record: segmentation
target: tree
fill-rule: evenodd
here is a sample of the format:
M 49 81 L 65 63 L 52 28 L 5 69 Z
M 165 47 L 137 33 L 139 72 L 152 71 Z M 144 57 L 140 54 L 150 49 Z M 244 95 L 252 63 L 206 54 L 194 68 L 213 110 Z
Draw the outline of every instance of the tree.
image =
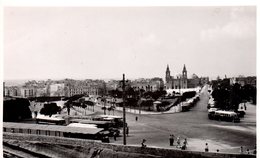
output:
M 122 97 L 122 91 L 120 91 L 117 89 L 113 90 L 111 90 L 108 92 L 110 96 L 117 98 L 117 97 L 120 98 Z
M 137 95 L 137 91 L 136 93 L 132 87 L 128 87 L 130 88 L 127 88 L 126 93 L 127 96 L 131 98 L 135 98 Z
M 104 115 L 106 115 L 106 110 L 107 108 L 105 106 L 100 109 L 104 110 Z
M 145 92 L 145 90 L 143 89 L 138 90 L 140 91 L 140 94 L 142 97 Z
M 227 108 L 228 110 L 230 99 L 230 94 L 229 90 L 220 86 L 217 87 L 219 88 L 214 89 L 212 93 L 212 97 L 214 98 L 215 103 L 215 107 L 226 110 Z
M 146 98 L 152 98 L 153 94 L 153 92 L 149 91 L 145 92 L 144 91 L 143 96 Z
M 196 91 L 192 91 L 188 92 L 184 92 L 181 98 L 182 101 L 184 101 L 188 98 L 191 98 L 195 96 L 196 95 Z
M 231 97 L 230 100 L 230 109 L 232 109 L 236 111 L 238 110 L 239 106 L 239 105 L 242 101 L 241 88 L 239 84 L 237 83 L 235 83 L 232 88 L 230 96 Z
M 91 106 L 93 109 L 94 112 L 94 107 L 95 103 L 91 101 L 87 100 L 88 101 L 84 101 L 84 105 L 89 106 Z
M 69 101 L 65 102 L 65 106 L 67 109 L 68 115 L 70 115 L 70 110 L 72 103 L 72 101 L 68 100 Z
M 241 92 L 242 100 L 246 101 L 250 101 L 252 100 L 254 105 L 255 103 L 256 105 L 256 87 L 255 87 L 251 85 L 247 84 L 242 87 L 241 88 Z
M 131 107 L 137 105 L 137 101 L 139 101 L 135 98 L 126 98 L 126 106 Z
M 21 98 L 17 98 L 17 99 L 4 100 L 3 107 L 3 121 L 20 121 L 20 120 L 32 118 L 30 108 L 29 110 L 30 103 L 28 99 Z
M 104 106 L 100 109 L 104 110 L 104 115 L 106 115 L 106 108 L 107 110 L 106 105 L 106 98 L 104 97 L 102 97 L 101 100 L 102 101 Z
M 80 95 L 76 95 L 66 98 L 67 101 L 65 102 L 65 106 L 67 109 L 68 115 L 70 115 L 70 109 L 73 104 L 74 101 L 78 100 L 84 96 L 84 94 L 78 94 Z
M 232 110 L 237 111 L 240 103 L 244 100 L 243 99 L 247 98 L 247 94 L 246 93 L 245 88 L 241 88 L 240 84 L 236 83 L 234 85 L 230 85 L 227 79 L 223 79 L 213 91 L 212 93 L 212 97 L 214 98 L 215 103 L 215 107 L 225 110 Z
M 49 104 L 44 104 L 44 106 L 41 110 L 40 113 L 45 115 L 49 115 L 50 117 L 54 114 L 56 114 L 61 111 L 61 108 L 59 106 L 58 107 L 56 103 L 51 103 Z
M 148 110 L 151 110 L 151 108 L 153 105 L 153 100 L 151 99 L 147 100 L 146 100 L 139 102 L 139 103 L 141 107 L 148 107 Z
M 61 97 L 55 97 L 45 96 L 41 96 L 39 97 L 35 97 L 29 98 L 30 101 L 45 102 L 60 101 L 61 99 Z

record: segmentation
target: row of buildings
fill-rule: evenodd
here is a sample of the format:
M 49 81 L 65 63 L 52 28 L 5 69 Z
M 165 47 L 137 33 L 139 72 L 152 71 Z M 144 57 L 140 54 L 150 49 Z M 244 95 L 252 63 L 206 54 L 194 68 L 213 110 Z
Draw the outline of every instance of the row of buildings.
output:
M 30 97 L 51 96 L 63 96 L 68 97 L 79 94 L 98 95 L 104 92 L 105 86 L 105 82 L 101 80 L 78 80 L 64 79 L 66 80 L 54 81 L 49 80 L 45 81 L 30 81 L 26 82 L 23 86 L 9 86 L 11 87 L 4 86 L 4 96 L 11 96 L 27 98 Z
M 229 78 L 225 77 L 226 78 L 220 79 L 219 76 L 216 80 L 212 80 L 211 83 L 211 84 L 213 88 L 218 86 L 221 85 L 226 87 L 230 87 L 228 86 L 233 85 L 237 83 L 243 87 L 243 86 L 248 85 L 252 86 L 252 87 L 256 88 L 257 80 L 256 76 L 251 76 L 243 77 L 245 76 L 241 76 L 237 77 L 233 77 Z
M 118 80 L 109 80 L 107 83 L 103 80 L 93 80 L 89 79 L 85 80 L 81 80 L 63 79 L 65 80 L 52 81 L 54 80 L 40 81 L 34 81 L 36 80 L 26 82 L 23 86 L 12 86 L 10 87 L 4 86 L 4 96 L 17 96 L 26 98 L 29 97 L 52 96 L 62 96 L 69 97 L 77 94 L 98 95 L 106 95 L 108 91 L 117 89 L 122 90 L 122 81 Z M 131 87 L 136 91 L 142 90 L 145 91 L 155 91 L 165 89 L 163 90 L 172 89 L 177 89 L 194 88 L 209 82 L 209 77 L 199 78 L 197 75 L 193 74 L 191 79 L 187 77 L 187 73 L 186 66 L 183 67 L 182 74 L 175 77 L 171 76 L 168 64 L 166 70 L 165 83 L 162 78 L 157 77 L 149 79 L 142 78 L 134 80 L 127 80 L 126 84 Z

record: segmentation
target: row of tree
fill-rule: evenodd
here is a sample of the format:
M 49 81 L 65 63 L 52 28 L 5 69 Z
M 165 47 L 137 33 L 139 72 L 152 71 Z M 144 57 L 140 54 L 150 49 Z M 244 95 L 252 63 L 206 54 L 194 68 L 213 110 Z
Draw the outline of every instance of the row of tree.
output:
M 146 91 L 143 89 L 137 90 L 133 90 L 135 89 L 131 87 L 127 87 L 125 91 L 125 95 L 128 96 L 125 98 L 137 98 L 137 99 L 141 97 L 147 98 L 151 98 L 155 100 L 156 100 L 161 97 L 164 97 L 166 95 L 166 91 L 162 88 L 159 90 L 153 92 L 151 91 Z M 123 93 L 122 90 L 116 89 L 114 90 L 112 90 L 108 91 L 108 95 L 115 98 L 121 98 L 123 97 Z
M 250 85 L 241 86 L 240 84 L 236 83 L 233 85 L 223 84 L 219 83 L 217 86 L 213 87 L 212 97 L 214 98 L 215 103 L 215 107 L 226 110 L 238 110 L 239 106 L 239 104 L 244 102 L 251 101 L 255 104 L 256 104 L 256 88 Z

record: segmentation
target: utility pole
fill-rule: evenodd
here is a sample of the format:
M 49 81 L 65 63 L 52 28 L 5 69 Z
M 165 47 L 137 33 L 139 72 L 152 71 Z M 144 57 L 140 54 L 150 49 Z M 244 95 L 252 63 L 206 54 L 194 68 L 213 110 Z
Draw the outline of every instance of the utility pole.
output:
M 139 116 L 141 113 L 141 101 L 142 97 L 141 99 L 142 95 L 142 92 L 140 90 L 140 97 L 138 98 L 140 98 L 139 111 Z
M 126 145 L 126 123 L 125 108 L 125 74 L 123 74 L 123 83 L 122 87 L 123 91 L 123 145 Z
M 5 98 L 5 82 L 3 82 L 3 95 Z

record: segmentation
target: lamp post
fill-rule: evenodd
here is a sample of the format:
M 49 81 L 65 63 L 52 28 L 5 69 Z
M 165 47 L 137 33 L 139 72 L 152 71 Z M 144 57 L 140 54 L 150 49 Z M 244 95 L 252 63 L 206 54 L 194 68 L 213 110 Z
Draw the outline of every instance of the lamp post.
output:
M 181 95 L 181 77 L 179 75 L 179 92 Z
M 141 113 L 141 105 L 142 93 L 140 89 L 140 97 L 138 98 L 140 98 L 139 111 L 139 116 Z
M 122 87 L 123 91 L 123 145 L 126 145 L 126 123 L 125 108 L 125 74 L 123 74 L 123 83 Z

